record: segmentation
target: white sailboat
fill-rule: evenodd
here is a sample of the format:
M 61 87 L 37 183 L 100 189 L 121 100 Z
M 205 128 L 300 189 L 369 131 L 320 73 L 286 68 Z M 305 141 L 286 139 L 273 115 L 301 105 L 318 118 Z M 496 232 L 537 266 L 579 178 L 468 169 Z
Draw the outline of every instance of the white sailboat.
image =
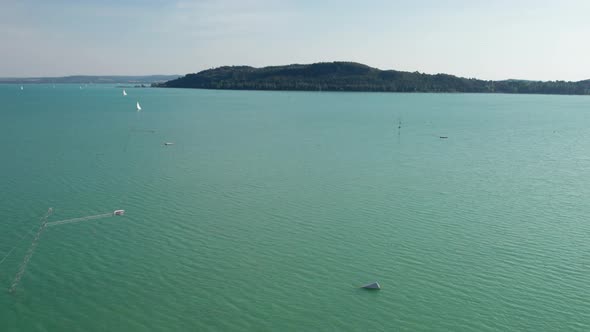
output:
M 142 110 L 141 106 L 140 105 L 138 101 L 136 104 L 136 108 L 138 112 Z
M 20 90 L 24 90 L 24 88 L 21 84 Z
M 127 96 L 127 94 L 124 88 L 123 90 L 123 96 Z

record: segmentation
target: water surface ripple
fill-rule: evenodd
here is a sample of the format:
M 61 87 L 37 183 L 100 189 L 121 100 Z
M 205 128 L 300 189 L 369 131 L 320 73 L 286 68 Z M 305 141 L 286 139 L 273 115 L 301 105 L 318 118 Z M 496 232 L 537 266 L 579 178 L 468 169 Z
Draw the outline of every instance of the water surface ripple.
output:
M 113 85 L 91 85 L 81 91 L 77 85 L 29 85 L 22 92 L 17 85 L 0 85 L 0 146 L 4 152 L 0 169 L 0 255 L 18 246 L 0 268 L 1 287 L 8 288 L 31 239 L 17 240 L 35 228 L 48 207 L 56 209 L 50 221 L 100 214 L 121 208 L 127 215 L 50 227 L 43 235 L 15 295 L 0 291 L 0 331 L 374 331 L 553 331 L 590 329 L 590 227 L 585 217 L 590 213 L 590 144 L 588 98 L 580 96 L 264 92 L 157 89 L 129 89 L 127 98 Z M 379 292 L 365 292 L 356 287 L 377 279 L 384 288 Z M 141 101 L 143 112 L 135 112 L 135 100 Z

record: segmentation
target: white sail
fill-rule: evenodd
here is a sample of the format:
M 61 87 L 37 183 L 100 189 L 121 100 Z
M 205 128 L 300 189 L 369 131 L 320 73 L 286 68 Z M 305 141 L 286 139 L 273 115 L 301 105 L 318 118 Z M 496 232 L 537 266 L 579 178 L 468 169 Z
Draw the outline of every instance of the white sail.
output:
M 136 105 L 137 111 L 141 111 L 142 109 L 138 101 Z
M 126 96 L 127 94 L 124 88 L 123 92 L 123 96 Z
M 23 90 L 24 90 L 24 87 L 21 85 L 20 89 Z

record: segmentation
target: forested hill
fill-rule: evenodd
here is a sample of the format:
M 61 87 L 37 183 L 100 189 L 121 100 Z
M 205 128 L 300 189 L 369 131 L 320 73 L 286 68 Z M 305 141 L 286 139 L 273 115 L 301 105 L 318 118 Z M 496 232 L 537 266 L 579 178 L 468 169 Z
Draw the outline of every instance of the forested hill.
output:
M 227 66 L 206 70 L 162 83 L 152 85 L 158 87 L 169 87 L 215 89 L 256 90 L 344 91 L 405 92 L 485 92 L 551 94 L 590 94 L 590 80 L 576 82 L 556 81 L 532 81 L 518 80 L 488 81 L 464 78 L 446 74 L 425 74 L 417 72 L 408 72 L 392 70 L 381 70 L 357 63 L 349 62 L 332 62 L 302 65 L 298 64 L 257 68 L 246 66 Z

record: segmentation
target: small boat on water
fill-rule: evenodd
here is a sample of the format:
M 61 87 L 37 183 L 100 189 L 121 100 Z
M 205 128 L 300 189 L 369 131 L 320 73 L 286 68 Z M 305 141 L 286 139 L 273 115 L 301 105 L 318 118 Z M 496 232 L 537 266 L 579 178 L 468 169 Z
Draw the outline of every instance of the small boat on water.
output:
M 446 139 L 449 137 L 447 136 L 439 136 L 440 139 Z
M 125 210 L 120 209 L 118 210 L 113 211 L 113 215 L 117 216 L 121 216 L 124 215 L 125 211 Z
M 174 143 L 172 142 L 165 142 L 164 144 L 165 146 L 174 145 Z
M 142 110 L 141 106 L 140 105 L 138 101 L 136 104 L 136 108 L 138 112 Z
M 21 84 L 20 89 L 20 90 L 24 90 L 24 88 Z
M 361 286 L 361 288 L 373 290 L 380 290 L 381 288 L 381 287 L 378 282 L 374 282 L 372 283 L 371 283 Z
M 127 94 L 124 88 L 122 94 L 124 95 L 122 96 L 127 96 Z

